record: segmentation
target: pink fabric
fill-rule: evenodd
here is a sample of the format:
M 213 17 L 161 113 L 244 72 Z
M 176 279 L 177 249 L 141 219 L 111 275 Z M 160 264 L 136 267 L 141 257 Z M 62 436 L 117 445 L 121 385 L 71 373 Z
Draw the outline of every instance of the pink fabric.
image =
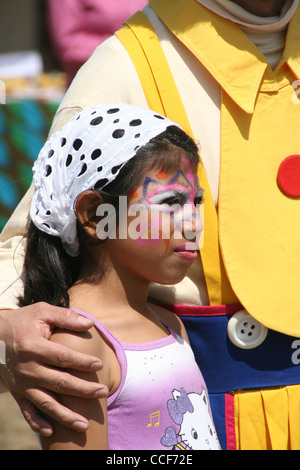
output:
M 68 75 L 69 81 L 73 78 L 78 69 L 89 57 L 97 46 L 111 35 L 122 26 L 123 22 L 138 10 L 142 10 L 148 2 L 145 0 L 47 0 L 48 20 L 54 51 L 63 69 Z
M 234 396 L 230 394 L 226 393 L 228 394 L 225 394 L 225 426 L 226 428 L 227 450 L 236 450 L 236 438 L 235 429 L 234 406 Z
M 181 316 L 219 316 L 230 315 L 235 313 L 243 308 L 241 304 L 222 305 L 212 306 L 196 306 L 176 305 L 166 304 L 160 303 L 160 305 L 170 310 L 174 313 Z

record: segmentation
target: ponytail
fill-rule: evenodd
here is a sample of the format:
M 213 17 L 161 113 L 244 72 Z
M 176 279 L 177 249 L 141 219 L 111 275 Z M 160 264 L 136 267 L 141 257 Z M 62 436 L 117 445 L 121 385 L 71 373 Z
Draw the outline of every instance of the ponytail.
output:
M 53 305 L 60 306 L 69 307 L 69 299 L 68 290 L 78 278 L 81 263 L 79 257 L 73 258 L 68 255 L 63 248 L 61 240 L 57 237 L 49 235 L 41 231 L 31 222 L 28 233 L 26 252 L 22 277 L 24 289 L 23 295 L 19 297 L 19 306 L 24 306 L 36 303 L 42 301 Z

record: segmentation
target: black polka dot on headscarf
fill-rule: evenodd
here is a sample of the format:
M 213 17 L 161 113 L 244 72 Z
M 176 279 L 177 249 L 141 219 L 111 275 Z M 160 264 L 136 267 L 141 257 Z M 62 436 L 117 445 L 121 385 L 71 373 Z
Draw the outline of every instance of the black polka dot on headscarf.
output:
M 85 162 L 82 166 L 80 173 L 77 175 L 78 177 L 82 175 L 86 172 L 87 168 L 87 164 Z
M 52 167 L 49 165 L 46 166 L 45 177 L 48 177 L 52 172 Z
M 83 143 L 81 139 L 77 138 L 73 143 L 73 147 L 75 150 L 79 150 Z
M 125 130 L 123 129 L 118 129 L 114 131 L 112 135 L 114 137 L 112 138 L 118 139 L 123 137 L 125 133 Z
M 91 155 L 91 159 L 94 160 L 100 157 L 102 153 L 103 152 L 99 149 L 95 149 L 92 153 Z
M 55 150 L 51 149 L 48 154 L 48 158 L 51 158 L 53 156 L 54 152 L 54 151 Z
M 102 120 L 103 122 L 103 118 L 104 117 L 100 116 L 95 118 L 89 123 L 94 126 L 101 124 Z
M 63 147 L 66 143 L 67 142 L 65 137 L 64 137 L 62 138 L 61 139 L 61 147 Z
M 142 123 L 141 119 L 136 119 L 132 120 L 129 124 L 131 127 L 135 127 L 141 125 Z
M 114 114 L 120 111 L 120 109 L 118 108 L 112 108 L 108 110 L 107 113 L 108 114 Z
M 122 166 L 124 164 L 119 164 L 121 165 L 116 166 L 111 169 L 111 172 L 114 176 Z
M 66 167 L 67 167 L 71 164 L 72 160 L 72 156 L 73 155 L 69 154 L 66 160 Z

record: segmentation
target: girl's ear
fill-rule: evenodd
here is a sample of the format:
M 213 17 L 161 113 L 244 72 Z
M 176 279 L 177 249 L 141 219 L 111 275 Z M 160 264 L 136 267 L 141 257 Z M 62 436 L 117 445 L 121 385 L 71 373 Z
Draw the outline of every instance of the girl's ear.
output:
M 88 190 L 83 192 L 77 197 L 76 204 L 76 214 L 79 222 L 88 235 L 92 238 L 96 235 L 96 228 L 98 222 L 96 216 L 96 212 L 99 205 L 103 202 L 103 198 L 100 194 L 92 190 Z

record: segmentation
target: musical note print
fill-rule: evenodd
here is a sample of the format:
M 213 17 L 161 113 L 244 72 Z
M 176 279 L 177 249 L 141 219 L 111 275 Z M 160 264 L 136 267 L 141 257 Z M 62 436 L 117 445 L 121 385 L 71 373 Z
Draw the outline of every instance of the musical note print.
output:
M 150 414 L 150 422 L 147 426 L 147 428 L 151 428 L 153 423 L 153 421 L 157 421 L 154 424 L 155 427 L 158 427 L 160 424 L 160 411 L 157 411 Z

